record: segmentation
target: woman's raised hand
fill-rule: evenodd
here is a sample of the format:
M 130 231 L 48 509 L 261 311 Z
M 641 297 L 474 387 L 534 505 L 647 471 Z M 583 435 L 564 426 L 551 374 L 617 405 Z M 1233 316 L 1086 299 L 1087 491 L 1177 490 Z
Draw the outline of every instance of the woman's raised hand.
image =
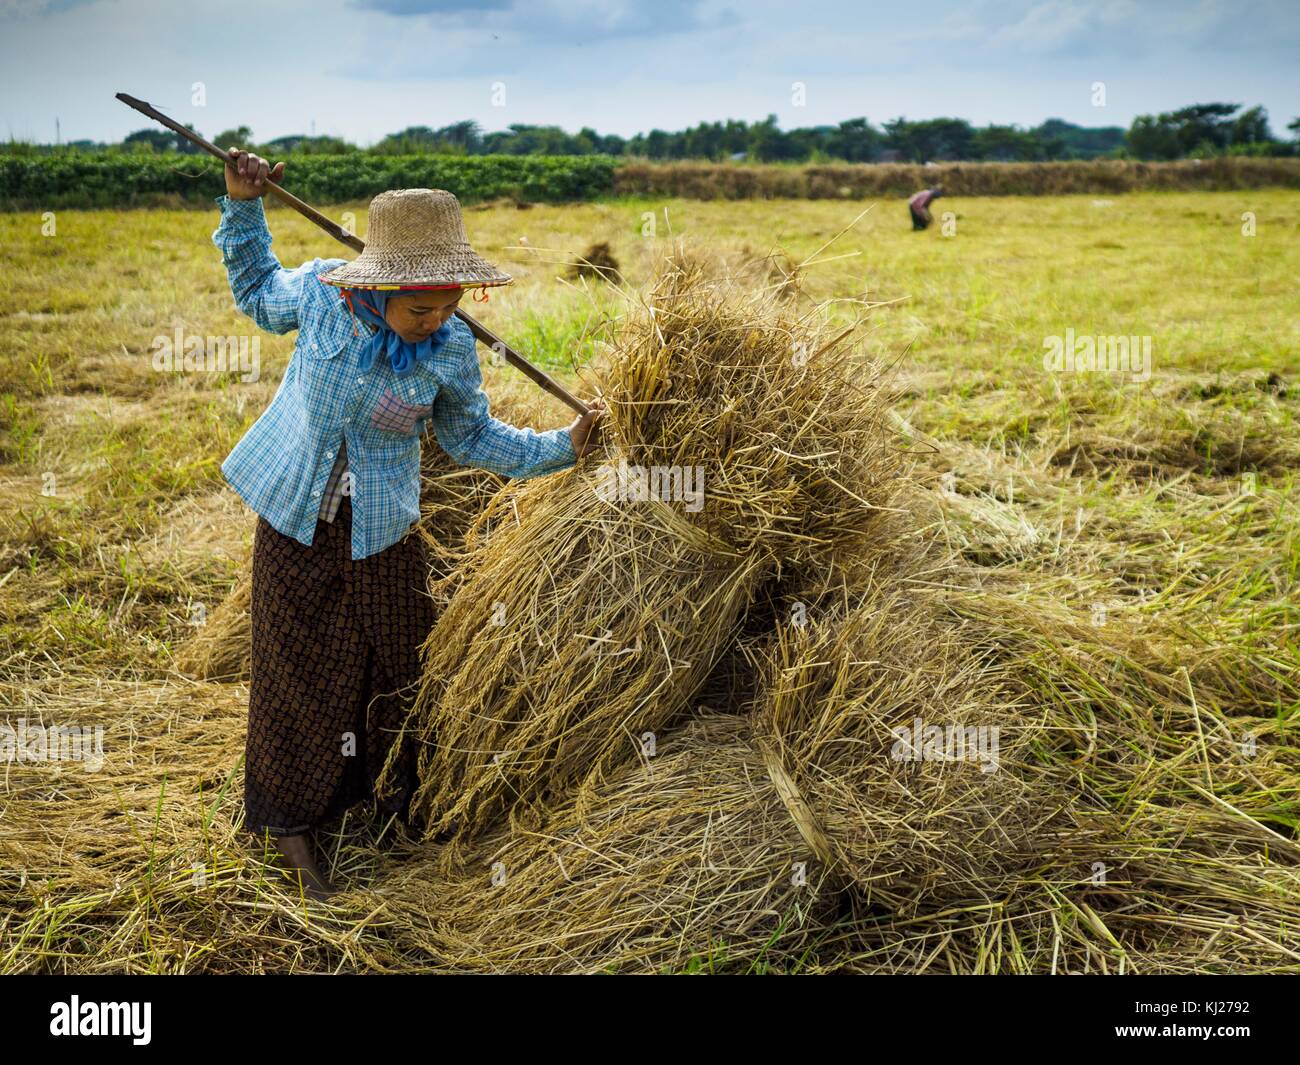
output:
M 269 182 L 281 183 L 285 165 L 282 160 L 272 168 L 266 160 L 248 151 L 232 147 L 227 150 L 235 165 L 227 164 L 224 169 L 227 194 L 233 200 L 250 200 L 264 196 L 269 189 Z

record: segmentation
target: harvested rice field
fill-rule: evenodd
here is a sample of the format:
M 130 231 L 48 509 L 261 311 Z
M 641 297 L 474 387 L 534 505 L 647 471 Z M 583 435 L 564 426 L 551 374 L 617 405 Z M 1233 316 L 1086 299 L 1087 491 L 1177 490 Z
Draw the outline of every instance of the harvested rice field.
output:
M 262 331 L 235 308 L 207 210 L 64 211 L 0 216 L 0 780 L 0 973 L 544 973 L 1255 974 L 1300 972 L 1300 483 L 1300 194 L 1263 191 L 944 199 L 931 230 L 912 233 L 901 202 L 620 200 L 573 206 L 466 206 L 470 241 L 516 280 L 463 307 L 574 391 L 609 405 L 600 447 L 572 469 L 514 483 L 451 463 L 431 432 L 423 440 L 421 510 L 436 617 L 403 731 L 419 780 L 409 824 L 358 803 L 315 837 L 337 895 L 314 901 L 244 828 L 243 777 L 250 674 L 250 558 L 256 517 L 223 480 L 220 464 L 278 391 L 295 339 Z M 497 418 L 539 430 L 569 424 L 567 410 L 480 346 L 485 387 Z M 303 217 L 270 208 L 273 250 L 286 267 L 342 254 Z M 249 358 L 234 368 L 168 367 L 158 351 L 192 338 L 230 338 Z

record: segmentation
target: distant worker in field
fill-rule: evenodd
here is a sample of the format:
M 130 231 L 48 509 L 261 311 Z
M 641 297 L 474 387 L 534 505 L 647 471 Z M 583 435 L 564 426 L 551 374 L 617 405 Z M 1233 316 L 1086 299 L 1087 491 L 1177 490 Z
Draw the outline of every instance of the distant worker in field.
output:
M 942 186 L 936 186 L 932 188 L 916 192 L 908 199 L 908 205 L 913 225 L 913 230 L 925 230 L 930 224 L 932 220 L 928 205 L 943 194 Z

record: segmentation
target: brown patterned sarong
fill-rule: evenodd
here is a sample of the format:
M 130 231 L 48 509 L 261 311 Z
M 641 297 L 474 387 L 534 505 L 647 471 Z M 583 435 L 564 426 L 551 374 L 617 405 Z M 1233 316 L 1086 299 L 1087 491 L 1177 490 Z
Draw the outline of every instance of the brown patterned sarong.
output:
M 429 567 L 426 545 L 415 531 L 383 551 L 358 561 L 351 558 L 351 504 L 345 495 L 333 523 L 318 520 L 311 547 L 281 533 L 259 516 L 254 538 L 251 605 L 252 649 L 248 728 L 245 757 L 245 827 L 256 834 L 293 835 L 334 820 L 357 802 L 373 799 L 378 810 L 406 818 L 415 782 L 413 751 L 402 751 L 391 780 L 400 782 L 400 793 L 378 794 L 376 779 L 418 686 L 421 646 L 434 622 L 434 603 L 427 590 Z

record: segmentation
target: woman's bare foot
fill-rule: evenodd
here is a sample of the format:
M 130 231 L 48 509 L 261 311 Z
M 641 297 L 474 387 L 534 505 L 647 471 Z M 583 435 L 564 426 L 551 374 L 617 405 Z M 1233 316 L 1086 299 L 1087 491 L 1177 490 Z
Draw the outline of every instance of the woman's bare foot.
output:
M 318 901 L 323 901 L 339 891 L 323 875 L 318 868 L 307 834 L 273 837 L 280 854 L 282 866 L 289 875 L 300 874 L 303 889 L 307 895 Z

